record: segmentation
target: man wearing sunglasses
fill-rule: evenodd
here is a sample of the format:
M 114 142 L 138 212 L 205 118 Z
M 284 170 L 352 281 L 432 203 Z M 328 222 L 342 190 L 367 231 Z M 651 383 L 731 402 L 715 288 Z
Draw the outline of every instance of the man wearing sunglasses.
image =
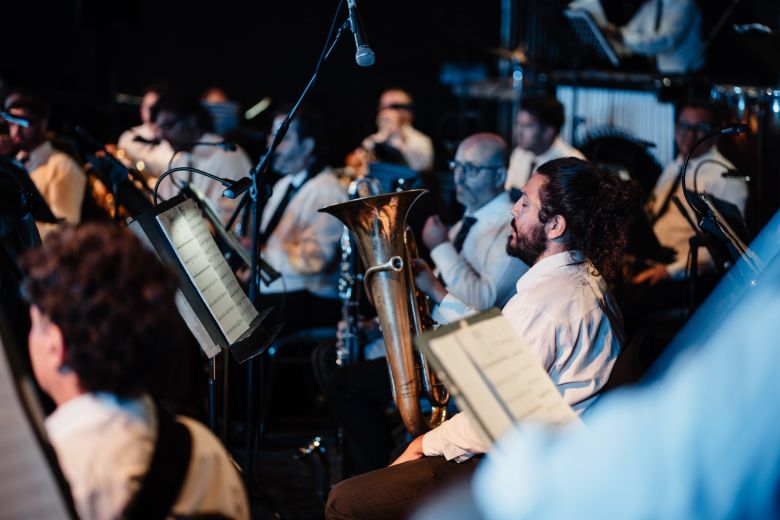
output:
M 17 159 L 22 162 L 30 177 L 55 216 L 61 219 L 66 223 L 75 225 L 80 223 L 82 206 L 86 189 L 87 177 L 80 165 L 69 155 L 54 148 L 51 142 L 48 122 L 49 116 L 49 104 L 42 96 L 22 91 L 14 91 L 5 100 L 5 110 L 7 115 L 10 140 Z M 37 222 L 37 228 L 42 237 L 54 230 L 59 225 L 49 223 Z
M 662 245 L 675 250 L 676 257 L 673 262 L 665 264 L 660 263 L 646 268 L 633 277 L 632 283 L 654 286 L 661 282 L 669 280 L 675 281 L 684 279 L 690 246 L 689 241 L 694 232 L 686 217 L 673 202 L 675 197 L 684 204 L 685 200 L 681 180 L 682 168 L 686 157 L 698 140 L 718 130 L 721 125 L 718 107 L 709 102 L 692 100 L 684 104 L 680 110 L 675 132 L 675 139 L 678 155 L 674 161 L 667 166 L 659 178 L 651 196 L 647 208 L 656 236 Z M 748 193 L 747 184 L 743 179 L 724 176 L 735 168 L 717 149 L 717 140 L 713 138 L 702 142 L 691 155 L 686 174 L 686 187 L 695 192 L 705 192 L 717 198 L 735 205 L 744 216 Z M 705 248 L 698 250 L 698 273 L 704 273 L 713 268 L 712 259 Z M 691 210 L 685 206 L 691 220 L 697 220 Z

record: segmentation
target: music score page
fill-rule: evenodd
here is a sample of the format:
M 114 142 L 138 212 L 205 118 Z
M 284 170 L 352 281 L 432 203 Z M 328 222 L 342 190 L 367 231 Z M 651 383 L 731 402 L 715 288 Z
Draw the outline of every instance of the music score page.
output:
M 156 217 L 163 231 L 172 245 L 177 256 L 230 345 L 235 342 L 249 329 L 252 322 L 259 314 L 243 291 L 209 231 L 199 209 L 193 200 L 189 199 L 175 207 L 162 213 Z
M 428 348 L 435 358 L 435 362 L 445 373 L 443 377 L 453 388 L 459 403 L 492 442 L 497 439 L 517 422 L 533 422 L 560 426 L 572 422 L 579 422 L 579 417 L 564 400 L 540 363 L 529 351 L 504 317 L 499 312 L 496 316 L 477 321 L 462 320 L 447 333 L 428 339 Z

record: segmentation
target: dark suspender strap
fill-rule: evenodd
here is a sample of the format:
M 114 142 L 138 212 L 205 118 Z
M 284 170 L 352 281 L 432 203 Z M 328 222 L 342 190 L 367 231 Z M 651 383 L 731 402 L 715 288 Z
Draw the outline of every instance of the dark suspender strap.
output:
M 192 439 L 189 431 L 185 425 L 175 420 L 173 416 L 159 406 L 155 406 L 158 424 L 157 439 L 149 467 L 141 482 L 141 486 L 124 510 L 123 518 L 128 520 L 165 518 L 169 515 L 182 489 L 189 465 L 192 448 Z

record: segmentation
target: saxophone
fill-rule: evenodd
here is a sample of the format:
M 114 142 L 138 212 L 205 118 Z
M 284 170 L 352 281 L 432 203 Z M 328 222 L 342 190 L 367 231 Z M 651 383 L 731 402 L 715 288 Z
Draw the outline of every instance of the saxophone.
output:
M 343 333 L 336 346 L 336 364 L 340 367 L 360 360 L 359 327 L 359 318 L 358 311 L 361 299 L 361 286 L 363 279 L 363 274 L 358 272 L 359 257 L 357 255 L 349 228 L 345 226 L 340 239 L 341 257 L 339 268 L 338 294 L 342 304 L 341 311 L 343 321 L 347 324 Z M 349 183 L 348 194 L 350 200 L 381 194 L 382 189 L 378 180 L 366 177 L 359 177 Z
M 410 261 L 410 256 L 416 254 L 411 233 L 407 232 L 406 219 L 408 211 L 424 190 L 409 190 L 400 192 L 361 198 L 319 209 L 340 219 L 356 238 L 356 245 L 364 266 L 368 267 L 363 276 L 363 285 L 367 298 L 376 308 L 385 343 L 394 400 L 407 430 L 415 436 L 437 426 L 446 419 L 446 407 L 449 396 L 427 367 L 421 354 L 413 348 L 412 322 L 417 333 L 425 326 L 424 314 L 419 308 L 414 287 Z M 427 417 L 422 413 L 420 399 L 426 393 L 432 406 L 431 416 Z

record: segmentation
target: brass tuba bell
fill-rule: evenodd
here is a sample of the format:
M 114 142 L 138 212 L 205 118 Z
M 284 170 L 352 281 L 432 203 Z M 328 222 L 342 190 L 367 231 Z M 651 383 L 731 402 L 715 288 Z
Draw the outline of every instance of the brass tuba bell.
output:
M 412 320 L 418 333 L 421 327 L 421 313 L 415 298 L 410 297 L 415 294 L 409 253 L 416 250 L 411 233 L 407 233 L 406 219 L 409 209 L 426 190 L 417 189 L 357 199 L 319 209 L 339 219 L 355 236 L 360 257 L 367 269 L 364 275 L 366 294 L 376 309 L 384 338 L 394 399 L 404 425 L 411 434 L 417 436 L 445 421 L 448 396 L 413 345 Z M 426 418 L 422 412 L 420 398 L 424 392 L 433 406 L 430 418 Z

